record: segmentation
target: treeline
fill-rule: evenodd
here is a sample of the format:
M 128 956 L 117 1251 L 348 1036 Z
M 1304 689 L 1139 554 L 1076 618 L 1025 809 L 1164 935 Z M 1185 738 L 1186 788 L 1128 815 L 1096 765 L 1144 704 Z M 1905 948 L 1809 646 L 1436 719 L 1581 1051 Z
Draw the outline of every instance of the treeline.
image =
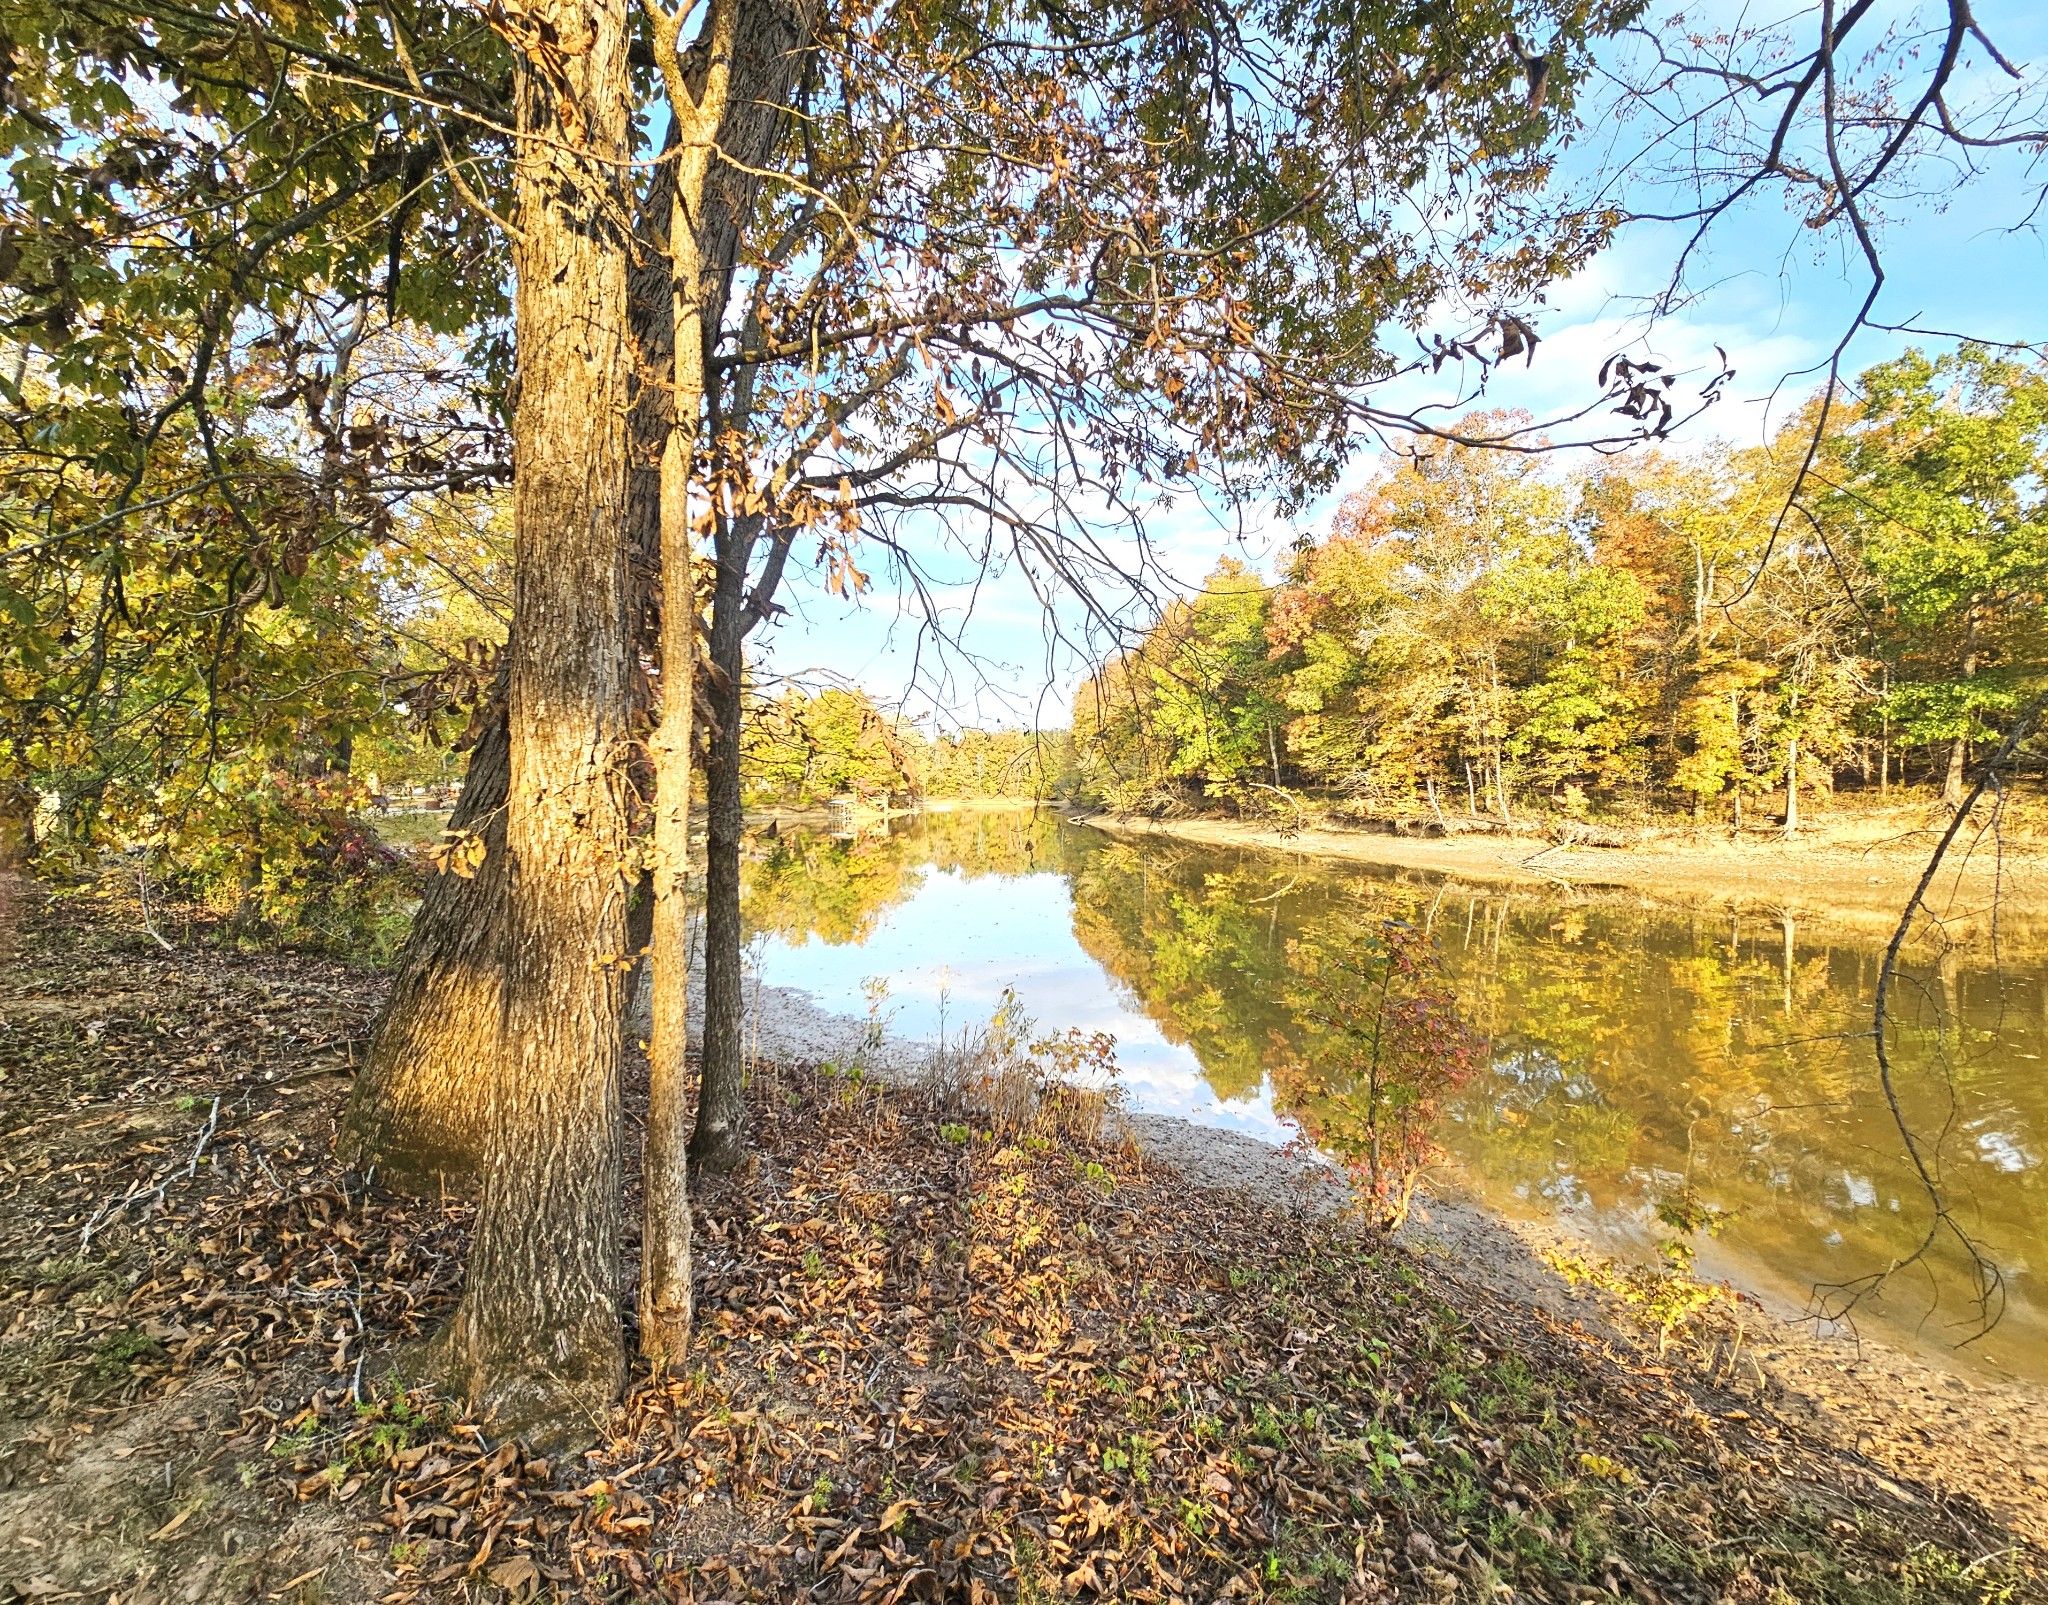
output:
M 742 767 L 747 805 L 805 807 L 847 794 L 865 802 L 994 798 L 1043 799 L 1064 793 L 1074 782 L 1068 732 L 973 728 L 941 732 L 887 713 L 861 690 L 830 688 L 813 694 L 793 687 L 752 709 L 742 731 Z
M 1524 808 L 1645 814 L 1676 809 L 1737 824 L 1773 796 L 1774 820 L 1796 830 L 1801 802 L 1847 784 L 1882 793 L 1899 784 L 1929 785 L 1960 801 L 1972 751 L 1995 739 L 2045 682 L 2040 619 L 2048 577 L 2048 372 L 1976 346 L 1936 359 L 1914 352 L 1868 371 L 1822 423 L 1811 405 L 1762 448 L 1624 458 L 1564 476 L 1542 458 L 1436 444 L 1396 463 L 1343 504 L 1326 539 L 1299 543 L 1274 583 L 1226 558 L 1201 592 L 1170 607 L 1138 647 L 1104 666 L 1077 694 L 1072 728 L 1081 790 L 1116 807 L 1264 801 L 1304 788 L 1333 793 L 1370 815 L 1513 818 Z

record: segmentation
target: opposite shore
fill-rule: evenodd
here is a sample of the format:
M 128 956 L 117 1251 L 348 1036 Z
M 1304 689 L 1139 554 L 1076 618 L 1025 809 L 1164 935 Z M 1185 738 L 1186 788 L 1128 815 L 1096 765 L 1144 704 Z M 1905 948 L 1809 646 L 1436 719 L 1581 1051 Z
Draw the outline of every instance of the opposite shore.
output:
M 1925 872 L 1945 822 L 1925 805 L 1811 830 L 1799 839 L 1736 840 L 1673 831 L 1645 832 L 1634 846 L 1608 846 L 1530 833 L 1414 835 L 1317 823 L 1293 830 L 1274 823 L 1199 817 L 1156 819 L 1078 808 L 1063 808 L 1063 817 L 1075 824 L 1125 839 L 1164 838 L 1210 848 L 1248 849 L 1442 876 L 1454 882 L 1567 890 L 1634 890 L 1668 902 L 1757 908 L 1822 916 L 1866 932 L 1890 931 Z M 1928 892 L 1938 912 L 1968 920 L 1999 902 L 2001 917 L 2027 918 L 2032 908 L 2048 909 L 2041 873 L 2048 845 L 2034 838 L 1999 840 L 1964 830 L 1948 853 Z

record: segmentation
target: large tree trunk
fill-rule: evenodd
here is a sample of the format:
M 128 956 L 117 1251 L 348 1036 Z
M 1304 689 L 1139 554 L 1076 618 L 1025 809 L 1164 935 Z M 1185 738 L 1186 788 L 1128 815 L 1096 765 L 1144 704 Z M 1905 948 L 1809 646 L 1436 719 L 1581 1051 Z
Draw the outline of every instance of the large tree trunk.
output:
M 474 1183 L 485 1138 L 503 997 L 501 940 L 509 879 L 505 821 L 510 768 L 502 671 L 448 829 L 477 837 L 485 848 L 481 863 L 466 877 L 451 870 L 430 877 L 346 1107 L 338 1147 L 341 1157 L 396 1189 L 426 1193 L 468 1190 Z
M 499 1069 L 496 1049 L 502 1002 L 502 936 L 507 878 L 505 816 L 509 771 L 504 682 L 502 671 L 449 828 L 480 837 L 486 854 L 471 878 L 448 873 L 431 877 L 395 969 L 394 981 L 349 1098 L 337 1147 L 341 1157 L 396 1190 L 427 1194 L 473 1192 L 481 1168 L 490 1088 Z M 633 448 L 625 526 L 632 636 L 643 651 L 656 648 L 659 639 L 660 463 L 673 413 L 665 384 L 672 346 L 667 260 L 648 254 L 633 274 L 630 309 L 639 384 L 632 403 Z M 642 222 L 665 220 L 674 198 L 673 166 L 660 167 L 642 209 Z
M 519 130 L 516 330 L 520 389 L 514 424 L 514 610 L 508 708 L 511 755 L 501 1074 L 494 1079 L 479 1210 L 462 1300 L 432 1355 L 446 1377 L 500 1435 L 520 1435 L 544 1449 L 588 1437 L 624 1384 L 625 1356 L 618 1296 L 621 1169 L 619 1099 L 629 837 L 620 773 L 627 743 L 629 613 L 624 543 L 630 362 L 621 177 L 630 154 L 625 0 L 541 0 L 524 17 L 559 39 L 588 41 L 579 53 L 522 62 L 516 99 Z

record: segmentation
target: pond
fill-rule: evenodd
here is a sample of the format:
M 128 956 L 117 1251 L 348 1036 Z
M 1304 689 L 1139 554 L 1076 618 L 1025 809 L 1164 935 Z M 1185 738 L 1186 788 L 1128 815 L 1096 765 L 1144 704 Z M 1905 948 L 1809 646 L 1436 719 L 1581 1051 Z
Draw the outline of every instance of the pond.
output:
M 801 989 L 835 1012 L 867 1014 L 878 978 L 890 1035 L 930 1039 L 986 1020 L 1008 988 L 1041 1028 L 1109 1031 L 1131 1105 L 1282 1141 L 1327 1129 L 1350 1072 L 1321 1055 L 1301 985 L 1304 956 L 1341 951 L 1392 918 L 1426 932 L 1463 1018 L 1484 1040 L 1475 1071 L 1445 1101 L 1433 1135 L 1450 1157 L 1442 1183 L 1508 1214 L 1553 1218 L 1610 1252 L 1647 1257 L 1668 1234 L 1657 1209 L 1686 1189 L 1729 1217 L 1716 1240 L 1700 1243 L 1700 1266 L 1792 1309 L 1913 1255 L 1934 1218 L 1879 1085 L 1869 1025 L 1884 940 L 1876 931 L 1789 912 L 1666 905 L 1633 893 L 1466 886 L 1433 875 L 1152 839 L 1122 841 L 1042 812 L 963 812 L 922 815 L 850 840 L 788 829 L 749 840 L 745 909 L 762 980 Z M 2048 943 L 2029 945 L 2009 927 L 2000 943 L 1912 944 L 1902 971 L 1893 1054 L 1901 1103 L 1954 1218 L 1998 1269 L 2002 1318 L 1984 1333 L 1965 1255 L 1950 1235 L 1855 1310 L 1857 1324 L 1971 1367 L 2048 1381 L 2048 1077 L 2040 1072 L 2048 1021 Z

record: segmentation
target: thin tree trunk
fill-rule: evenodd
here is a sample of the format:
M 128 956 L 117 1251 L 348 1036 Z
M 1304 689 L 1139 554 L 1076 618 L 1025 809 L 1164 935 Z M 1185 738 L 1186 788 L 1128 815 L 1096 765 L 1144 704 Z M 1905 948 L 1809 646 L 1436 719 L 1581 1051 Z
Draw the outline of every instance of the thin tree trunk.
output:
M 713 518 L 716 577 L 711 605 L 707 701 L 713 721 L 705 774 L 708 825 L 704 885 L 705 1013 L 697 1117 L 687 1152 L 690 1168 L 715 1174 L 730 1170 L 741 1158 L 745 1073 L 741 1037 L 742 992 L 739 901 L 741 814 L 739 758 L 744 635 L 768 613 L 788 549 L 788 530 L 773 547 L 750 597 L 747 584 L 750 561 L 765 520 L 759 512 Z M 707 52 L 707 60 L 729 63 L 727 81 L 707 75 L 700 90 L 682 84 L 687 64 L 671 56 L 663 70 L 675 99 L 678 87 L 718 136 L 703 146 L 721 156 L 706 171 L 694 245 L 698 288 L 694 308 L 685 306 L 678 286 L 678 319 L 694 316 L 707 342 L 719 327 L 741 231 L 784 125 L 820 9 L 819 0 L 720 0 L 709 27 L 727 47 Z M 695 406 L 678 357 L 678 404 Z M 727 422 L 743 429 L 750 401 L 740 400 Z M 709 374 L 699 368 L 695 397 L 709 395 Z
M 699 282 L 684 207 L 699 204 L 706 150 L 682 148 L 683 119 L 672 115 L 667 148 L 643 209 L 661 248 L 646 255 L 632 276 L 640 381 L 630 422 L 632 461 L 628 490 L 629 522 L 643 540 L 660 629 L 650 642 L 660 662 L 661 711 L 650 741 L 654 796 L 645 934 L 650 1002 L 648 1113 L 644 1136 L 639 1348 L 654 1371 L 663 1372 L 687 1350 L 692 1321 L 691 1214 L 684 1157 L 690 1118 L 687 1079 L 689 769 L 696 629 L 686 504 L 700 403 L 703 343 L 686 288 Z
M 1786 767 L 1786 805 L 1784 817 L 1783 833 L 1788 838 L 1797 834 L 1799 825 L 1798 739 L 1794 737 L 1789 740 Z
M 691 1229 L 686 1152 L 689 1123 L 687 1079 L 688 911 L 686 898 L 692 715 L 696 628 L 687 509 L 688 455 L 680 425 L 672 432 L 663 458 L 661 491 L 664 600 L 661 721 L 655 736 L 656 802 L 653 837 L 653 910 L 649 1104 L 644 1157 L 642 1278 L 639 1309 L 641 1353 L 657 1373 L 673 1366 L 687 1350 L 692 1326 Z
M 479 1208 L 462 1299 L 431 1358 L 498 1435 L 521 1435 L 543 1451 L 586 1438 L 624 1385 L 624 1342 L 618 1299 L 621 1169 L 619 1099 L 629 836 L 620 774 L 629 734 L 628 589 L 624 541 L 629 393 L 627 265 L 618 181 L 630 153 L 625 0 L 540 0 L 528 16 L 560 38 L 587 42 L 552 71 L 522 61 L 516 91 L 518 236 L 514 248 L 520 397 L 514 422 L 514 614 L 507 694 L 511 760 L 506 830 L 505 990 Z
M 424 1194 L 468 1191 L 475 1181 L 486 1136 L 489 1091 L 497 1076 L 496 1048 L 503 993 L 501 941 L 509 877 L 505 830 L 509 749 L 502 667 L 448 830 L 480 840 L 484 855 L 468 877 L 450 870 L 430 876 L 344 1112 L 337 1149 L 341 1157 L 393 1189 Z
M 1969 735 L 1966 722 L 1966 729 L 1957 735 L 1951 743 L 1943 791 L 1943 801 L 1952 807 L 1960 806 L 1965 793 Z M 1977 666 L 1976 637 L 1976 618 L 1973 607 L 1967 615 L 1961 666 L 1962 677 L 1967 682 L 1974 679 Z
M 35 830 L 37 796 L 31 786 L 19 780 L 0 778 L 0 877 L 25 876 L 36 851 Z
M 741 1157 L 745 1078 L 742 1036 L 742 995 L 739 854 L 742 829 L 740 743 L 742 646 L 735 602 L 727 608 L 714 603 L 711 649 L 713 671 L 708 697 L 713 724 L 706 765 L 707 817 L 705 884 L 705 1011 L 699 1108 L 689 1150 L 691 1167 L 715 1175 L 731 1170 Z

